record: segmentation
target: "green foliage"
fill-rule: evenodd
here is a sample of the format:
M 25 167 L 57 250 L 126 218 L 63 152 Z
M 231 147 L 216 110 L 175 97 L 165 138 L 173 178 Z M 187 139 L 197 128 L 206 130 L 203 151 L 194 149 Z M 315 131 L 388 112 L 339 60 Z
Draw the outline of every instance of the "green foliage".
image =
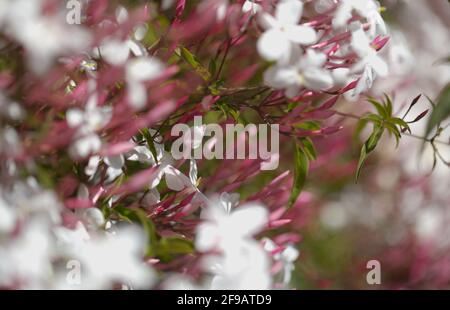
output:
M 404 131 L 410 131 L 408 123 L 401 118 L 393 116 L 393 105 L 389 96 L 385 95 L 384 101 L 380 102 L 373 98 L 369 98 L 368 101 L 373 105 L 377 112 L 377 114 L 371 113 L 364 116 L 359 120 L 357 127 L 358 134 L 369 122 L 373 123 L 373 131 L 362 147 L 360 153 L 355 180 L 357 182 L 364 164 L 367 158 L 375 149 L 385 130 L 389 133 L 390 136 L 394 136 L 397 147 Z
M 450 84 L 448 84 L 441 92 L 439 96 L 434 105 L 434 107 L 426 127 L 426 132 L 425 136 L 428 137 L 433 129 L 440 126 L 441 122 L 450 117 Z
M 294 166 L 294 176 L 293 185 L 288 203 L 288 208 L 292 207 L 296 201 L 304 187 L 306 179 L 309 169 L 309 161 L 307 153 L 312 153 L 315 158 L 315 153 L 314 148 L 311 141 L 306 142 L 306 147 L 304 141 L 297 142 L 295 139 L 295 143 Z M 304 149 L 309 149 L 306 153 Z

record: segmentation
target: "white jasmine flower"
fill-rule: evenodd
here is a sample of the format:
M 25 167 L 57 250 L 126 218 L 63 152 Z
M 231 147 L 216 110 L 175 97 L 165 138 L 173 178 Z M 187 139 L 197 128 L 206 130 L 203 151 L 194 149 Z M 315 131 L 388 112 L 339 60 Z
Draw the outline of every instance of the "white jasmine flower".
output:
M 45 1 L 41 0 L 3 0 L 0 5 L 1 6 L 0 21 L 3 25 L 6 32 L 23 45 L 31 68 L 35 73 L 40 74 L 44 73 L 50 66 L 56 57 L 64 54 L 83 51 L 88 47 L 91 41 L 91 35 L 79 26 L 67 24 L 62 14 L 44 15 L 43 12 Z
M 372 38 L 379 34 L 386 34 L 387 32 L 386 26 L 379 12 L 379 3 L 372 0 L 342 0 L 339 6 L 333 19 L 333 26 L 337 28 L 343 28 L 352 17 L 352 11 L 354 10 L 361 16 L 367 19 L 368 22 L 371 26 L 369 32 Z
M 277 253 L 273 255 L 273 258 L 278 261 L 281 261 L 283 265 L 283 282 L 286 286 L 290 283 L 292 272 L 295 268 L 294 262 L 296 261 L 299 255 L 299 251 L 289 243 L 282 251 Z M 278 247 L 273 241 L 268 238 L 263 239 L 264 245 L 264 249 L 269 252 L 275 251 Z
M 119 230 L 114 234 L 94 235 L 80 247 L 68 252 L 68 257 L 80 261 L 82 269 L 81 282 L 81 288 L 86 289 L 92 288 L 99 289 L 107 289 L 111 288 L 112 283 L 121 282 L 139 288 L 148 288 L 154 283 L 154 274 L 151 268 L 145 265 L 141 260 L 146 242 L 142 231 L 134 227 L 128 228 Z
M 161 74 L 164 69 L 164 65 L 157 59 L 153 57 L 139 57 L 128 61 L 126 68 L 126 78 L 127 82 L 128 90 L 127 94 L 129 102 L 134 108 L 139 109 L 143 108 L 146 104 L 147 98 L 146 88 L 144 83 L 152 80 L 156 78 Z
M 67 122 L 69 127 L 78 129 L 75 136 L 75 140 L 69 149 L 73 157 L 85 157 L 92 153 L 99 151 L 101 147 L 101 141 L 96 131 L 104 127 L 109 121 L 112 115 L 112 111 L 110 107 L 97 107 L 97 95 L 95 94 L 89 98 L 84 110 L 76 108 L 69 109 L 66 114 Z
M 237 246 L 238 243 L 250 240 L 252 236 L 261 230 L 267 222 L 268 216 L 267 210 L 262 206 L 258 204 L 246 204 L 237 208 L 232 212 L 228 214 L 221 204 L 219 205 L 213 205 L 209 207 L 202 212 L 202 217 L 206 220 L 198 228 L 197 232 L 196 247 L 199 251 L 207 251 L 215 249 L 227 250 Z
M 360 60 L 351 68 L 350 73 L 354 74 L 362 73 L 356 87 L 352 92 L 352 96 L 356 96 L 368 90 L 372 87 L 374 81 L 378 76 L 383 77 L 387 76 L 388 72 L 388 67 L 385 61 L 379 56 L 374 48 L 370 44 L 370 42 L 363 29 L 360 27 L 353 31 L 352 34 L 351 47 L 360 58 Z
M 5 202 L 1 196 L 0 197 L 0 233 L 9 233 L 13 230 L 16 225 L 17 217 L 18 217 L 15 211 L 12 207 L 8 205 L 6 201 Z
M 287 65 L 281 65 L 273 66 L 264 73 L 264 78 L 266 85 L 270 86 L 277 89 L 285 89 L 286 96 L 290 98 L 295 97 L 303 87 L 313 90 L 325 90 L 333 86 L 333 80 L 329 72 L 325 69 L 323 67 L 326 61 L 326 56 L 325 54 L 308 49 L 305 55 L 303 55 L 297 62 Z
M 298 0 L 283 0 L 278 3 L 275 13 L 275 17 L 265 12 L 259 14 L 259 19 L 262 27 L 266 30 L 259 39 L 257 45 L 257 49 L 261 56 L 270 61 L 276 60 L 285 62 L 289 60 L 293 51 L 293 45 L 296 44 L 308 45 L 316 42 L 317 38 L 316 32 L 311 27 L 298 24 L 302 15 L 303 7 L 303 3 Z

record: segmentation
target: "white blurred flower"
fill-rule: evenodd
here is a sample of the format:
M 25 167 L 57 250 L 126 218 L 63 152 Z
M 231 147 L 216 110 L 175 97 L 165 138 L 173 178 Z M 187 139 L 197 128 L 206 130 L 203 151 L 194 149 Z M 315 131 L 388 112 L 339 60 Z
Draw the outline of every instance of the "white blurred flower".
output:
M 141 109 L 145 106 L 147 99 L 147 91 L 144 83 L 152 80 L 156 78 L 161 74 L 164 69 L 164 65 L 157 59 L 153 57 L 139 57 L 131 60 L 127 63 L 126 68 L 126 79 L 128 88 L 127 93 L 128 99 L 130 104 L 136 109 Z
M 153 270 L 141 260 L 146 242 L 143 232 L 135 227 L 121 228 L 114 234 L 101 234 L 93 235 L 80 246 L 72 250 L 68 249 L 67 257 L 71 259 L 77 259 L 81 264 L 82 270 L 80 288 L 85 289 L 110 289 L 115 282 L 123 283 L 136 288 L 148 288 L 153 284 L 155 279 Z M 62 288 L 69 288 L 64 286 L 61 282 Z
M 280 252 L 278 252 L 273 255 L 273 258 L 278 261 L 281 261 L 283 265 L 283 285 L 287 285 L 291 282 L 292 272 L 295 268 L 294 262 L 296 261 L 299 255 L 299 251 L 295 247 L 289 244 Z M 273 241 L 268 238 L 263 239 L 264 245 L 264 249 L 269 252 L 269 253 L 278 249 L 278 247 Z
M 281 61 L 285 62 L 290 59 L 296 44 L 308 45 L 316 42 L 317 38 L 315 30 L 311 27 L 298 24 L 302 15 L 303 9 L 303 2 L 296 0 L 282 0 L 276 5 L 275 17 L 265 12 L 260 13 L 259 20 L 262 27 L 266 30 L 259 39 L 257 45 L 258 51 L 263 58 L 270 61 Z
M 68 53 L 81 52 L 87 48 L 91 41 L 91 34 L 79 26 L 67 24 L 63 14 L 43 15 L 44 0 L 2 0 L 0 6 L 1 6 L 0 21 L 3 25 L 6 32 L 25 47 L 25 52 L 28 58 L 30 67 L 35 73 L 42 74 L 48 69 L 56 57 Z
M 200 251 L 209 251 L 214 249 L 227 250 L 237 246 L 241 242 L 250 241 L 252 236 L 258 232 L 267 224 L 268 216 L 267 210 L 262 206 L 258 204 L 246 204 L 239 207 L 228 214 L 221 204 L 215 204 L 204 209 L 202 216 L 205 221 L 197 228 L 196 248 Z
M 286 96 L 290 98 L 295 97 L 303 87 L 313 90 L 325 90 L 333 86 L 333 80 L 329 72 L 325 69 L 323 67 L 326 61 L 326 56 L 325 54 L 308 49 L 305 55 L 301 56 L 296 62 L 288 65 L 278 65 L 270 67 L 264 74 L 264 78 L 266 85 L 270 86 L 276 89 L 285 89 Z
M 387 33 L 386 25 L 379 12 L 380 7 L 377 1 L 369 0 L 342 0 L 339 5 L 335 15 L 333 19 L 333 26 L 337 28 L 343 28 L 352 17 L 353 10 L 357 12 L 361 16 L 367 19 L 367 20 L 370 25 L 369 33 L 372 39 L 379 34 L 383 35 Z
M 99 107 L 97 104 L 97 94 L 93 94 L 89 98 L 84 110 L 76 108 L 69 109 L 66 113 L 66 117 L 69 127 L 76 128 L 75 140 L 70 147 L 71 154 L 75 157 L 85 157 L 100 150 L 101 146 L 101 141 L 96 131 L 102 128 L 110 121 L 112 114 L 112 109 L 109 107 Z M 91 82 L 89 87 L 91 89 L 95 88 L 95 83 Z
M 217 202 L 216 204 L 210 205 L 202 212 L 203 221 L 197 228 L 196 249 L 202 252 L 218 250 L 218 254 L 207 255 L 203 261 L 203 267 L 213 275 L 210 287 L 212 289 L 267 289 L 271 287 L 270 266 L 268 256 L 260 244 L 251 237 L 262 230 L 268 220 L 268 212 L 263 206 L 256 204 L 246 204 L 228 213 L 228 206 L 224 206 L 222 202 Z M 228 196 L 223 198 L 232 198 Z
M 22 288 L 36 289 L 44 286 L 46 280 L 50 274 L 52 269 L 51 260 L 53 248 L 52 237 L 49 230 L 49 223 L 44 219 L 40 218 L 28 219 L 18 236 L 9 239 L 7 244 L 3 246 L 0 243 L 0 286 L 10 286 L 20 281 Z

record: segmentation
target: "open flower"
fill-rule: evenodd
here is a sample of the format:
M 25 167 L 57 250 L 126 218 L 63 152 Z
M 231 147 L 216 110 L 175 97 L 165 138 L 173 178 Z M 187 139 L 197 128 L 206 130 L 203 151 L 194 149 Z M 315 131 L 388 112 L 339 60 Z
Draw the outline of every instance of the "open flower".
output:
M 379 12 L 379 5 L 376 1 L 370 0 L 342 0 L 339 6 L 333 19 L 333 26 L 336 28 L 343 28 L 352 17 L 352 11 L 354 10 L 361 16 L 367 19 L 370 25 L 369 33 L 372 38 L 379 34 L 386 34 L 387 32 L 386 26 Z
M 266 85 L 270 86 L 277 89 L 285 89 L 285 93 L 287 97 L 291 98 L 296 96 L 302 88 L 307 88 L 313 90 L 325 90 L 329 88 L 333 85 L 333 80 L 329 72 L 325 69 L 323 67 L 326 61 L 326 56 L 325 54 L 308 49 L 305 55 L 304 55 L 298 60 L 291 64 L 273 66 L 264 73 L 264 78 Z
M 260 14 L 259 19 L 261 26 L 266 30 L 262 36 L 258 39 L 257 49 L 261 56 L 270 61 L 288 61 L 293 51 L 293 45 L 296 44 L 308 45 L 316 42 L 317 38 L 315 30 L 309 26 L 299 25 L 298 23 L 302 15 L 303 7 L 303 3 L 298 0 L 284 0 L 279 2 L 276 8 L 275 17 L 265 12 Z
M 100 138 L 97 134 L 96 131 L 104 127 L 109 121 L 112 115 L 112 109 L 109 107 L 99 107 L 97 104 L 97 94 L 93 94 L 89 99 L 84 110 L 77 108 L 69 109 L 66 114 L 67 122 L 70 128 L 76 128 L 75 140 L 70 149 L 72 156 L 82 158 L 100 150 L 101 146 L 101 142 Z
M 127 94 L 128 100 L 132 107 L 139 109 L 143 108 L 146 104 L 147 98 L 145 83 L 154 79 L 160 75 L 163 70 L 164 66 L 159 60 L 153 57 L 138 57 L 140 58 L 135 58 L 129 61 L 126 66 L 126 77 L 128 89 Z

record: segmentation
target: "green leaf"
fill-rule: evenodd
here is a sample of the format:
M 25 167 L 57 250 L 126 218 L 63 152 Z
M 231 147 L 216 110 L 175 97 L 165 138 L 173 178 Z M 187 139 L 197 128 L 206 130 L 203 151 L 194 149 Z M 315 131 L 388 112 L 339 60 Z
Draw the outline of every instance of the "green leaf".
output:
M 306 138 L 302 138 L 301 141 L 303 145 L 303 149 L 307 156 L 308 156 L 309 160 L 315 160 L 317 157 L 317 153 L 312 140 L 308 137 L 304 137 Z
M 368 101 L 369 102 L 375 107 L 377 111 L 379 116 L 380 116 L 384 119 L 386 119 L 389 115 L 386 109 L 386 106 L 383 104 L 379 102 L 372 98 L 369 98 Z
M 209 71 L 203 66 L 189 50 L 182 46 L 180 46 L 180 55 L 184 61 L 185 61 L 193 67 L 196 71 L 205 81 L 210 79 L 211 76 Z
M 192 241 L 178 237 L 169 237 L 165 238 L 161 238 L 158 244 L 156 251 L 156 255 L 167 261 L 171 256 L 175 255 L 184 254 L 189 254 L 194 252 L 194 246 Z
M 154 142 L 155 137 L 152 137 L 152 136 L 148 128 L 143 128 L 141 131 L 142 134 L 147 143 L 147 145 L 152 154 L 154 159 L 157 164 L 158 162 L 158 158 L 157 153 Z
M 376 114 L 369 114 L 367 115 L 362 117 L 361 120 L 367 120 L 372 122 L 376 124 L 380 124 L 383 123 L 383 118 L 380 116 Z
M 309 162 L 307 157 L 304 151 L 301 146 L 295 143 L 295 159 L 294 174 L 294 178 L 293 185 L 290 197 L 288 203 L 288 208 L 292 207 L 296 201 L 301 192 L 304 187 L 309 168 Z
M 392 116 L 393 110 L 393 106 L 392 102 L 390 98 L 386 93 L 385 96 L 385 104 L 384 102 L 386 112 L 389 117 Z
M 361 149 L 360 156 L 358 163 L 355 181 L 357 182 L 361 172 L 361 170 L 365 161 L 368 156 L 376 147 L 384 131 L 384 127 L 379 125 L 374 125 L 374 128 L 372 133 L 364 144 Z
M 426 128 L 426 132 L 425 136 L 428 137 L 431 132 L 435 127 L 439 126 L 441 122 L 448 118 L 450 115 L 450 84 L 448 84 L 442 91 L 439 96 L 437 100 L 434 108 L 431 114 Z
M 363 165 L 367 157 L 366 147 L 365 144 L 364 144 L 361 149 L 360 156 L 358 163 L 356 174 L 356 176 L 355 181 L 357 182 L 359 178 L 361 171 Z

